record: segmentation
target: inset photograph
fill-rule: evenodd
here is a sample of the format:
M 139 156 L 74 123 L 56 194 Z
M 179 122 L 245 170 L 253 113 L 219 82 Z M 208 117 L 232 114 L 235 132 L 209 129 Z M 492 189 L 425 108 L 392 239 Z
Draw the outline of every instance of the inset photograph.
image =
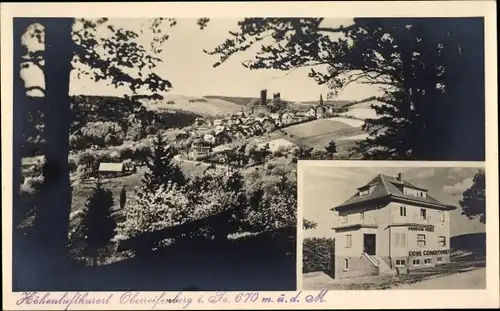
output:
M 383 167 L 375 161 L 371 167 L 366 162 L 360 167 L 335 166 L 341 161 L 327 161 L 311 165 L 301 161 L 299 168 L 299 208 L 303 215 L 302 290 L 332 289 L 336 290 L 409 289 L 486 289 L 485 173 L 480 164 L 461 163 L 457 167 L 435 163 L 417 168 L 413 162 L 392 162 L 390 166 Z

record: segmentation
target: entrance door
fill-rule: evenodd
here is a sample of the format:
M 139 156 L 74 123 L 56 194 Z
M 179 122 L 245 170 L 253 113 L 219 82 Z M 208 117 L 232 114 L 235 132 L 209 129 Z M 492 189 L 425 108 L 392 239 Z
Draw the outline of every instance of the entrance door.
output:
M 364 247 L 363 251 L 369 255 L 375 255 L 376 253 L 376 235 L 374 234 L 364 234 Z

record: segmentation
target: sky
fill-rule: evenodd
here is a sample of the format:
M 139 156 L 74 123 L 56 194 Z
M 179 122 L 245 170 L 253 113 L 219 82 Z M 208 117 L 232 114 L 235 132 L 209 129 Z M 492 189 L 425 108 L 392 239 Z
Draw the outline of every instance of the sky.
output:
M 303 218 L 319 223 L 315 230 L 304 230 L 304 237 L 332 237 L 333 218 L 331 208 L 344 202 L 356 193 L 356 188 L 364 185 L 379 173 L 396 177 L 399 172 L 403 173 L 405 179 L 416 185 L 428 189 L 430 195 L 442 203 L 452 205 L 458 208 L 451 212 L 450 232 L 452 236 L 468 233 L 485 232 L 485 227 L 476 219 L 471 220 L 461 215 L 461 208 L 458 203 L 461 198 L 463 191 L 470 187 L 474 176 L 479 168 L 461 168 L 457 167 L 439 168 L 427 167 L 423 168 L 379 167 L 322 167 L 308 167 L 303 172 L 302 189 L 303 197 L 298 199 L 302 200 Z
M 161 76 L 169 80 L 173 85 L 172 93 L 193 96 L 217 95 L 251 97 L 258 97 L 261 89 L 267 89 L 269 94 L 279 91 L 283 99 L 297 101 L 317 100 L 321 92 L 325 96 L 328 91 L 325 86 L 320 86 L 308 76 L 310 68 L 301 68 L 288 72 L 272 70 L 250 70 L 242 66 L 241 62 L 251 57 L 260 46 L 235 55 L 216 69 L 211 66 L 218 61 L 218 57 L 205 54 L 202 49 L 212 49 L 229 37 L 229 31 L 234 31 L 238 29 L 237 23 L 239 19 L 212 19 L 205 30 L 200 30 L 195 19 L 180 19 L 175 27 L 163 27 L 164 31 L 168 32 L 169 38 L 164 44 L 164 50 L 159 56 L 163 61 L 154 71 Z M 97 83 L 86 77 L 76 78 L 76 70 L 71 77 L 70 90 L 71 95 L 104 95 L 121 96 L 128 92 L 126 88 L 117 89 L 102 82 Z M 358 83 L 353 83 L 342 91 L 336 99 L 341 100 L 357 100 L 382 93 L 376 88 Z M 110 24 L 139 32 L 142 29 L 146 29 L 137 41 L 148 46 L 152 36 L 145 26 L 149 20 L 143 19 L 121 19 L 119 20 L 110 20 Z M 44 88 L 43 73 L 35 65 L 23 70 L 22 74 L 28 86 L 38 85 Z M 321 26 L 330 27 L 352 24 L 353 19 L 326 19 Z M 26 45 L 32 49 L 44 48 L 26 37 Z

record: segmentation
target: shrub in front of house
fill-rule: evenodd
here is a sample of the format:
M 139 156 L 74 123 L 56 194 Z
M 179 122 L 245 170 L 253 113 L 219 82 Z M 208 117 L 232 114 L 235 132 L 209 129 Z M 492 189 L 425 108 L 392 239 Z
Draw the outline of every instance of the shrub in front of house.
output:
M 334 244 L 335 242 L 333 238 L 308 238 L 304 239 L 303 244 L 303 273 L 318 272 L 323 272 L 329 276 L 333 277 L 334 269 Z

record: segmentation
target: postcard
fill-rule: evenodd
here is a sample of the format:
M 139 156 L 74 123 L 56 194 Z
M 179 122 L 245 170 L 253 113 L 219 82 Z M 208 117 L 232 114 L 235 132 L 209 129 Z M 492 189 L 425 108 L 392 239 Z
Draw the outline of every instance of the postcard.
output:
M 248 309 L 423 308 L 449 308 L 498 307 L 498 141 L 495 1 L 363 2 L 259 1 L 252 2 L 28 3 L 1 4 L 3 302 L 5 310 Z

